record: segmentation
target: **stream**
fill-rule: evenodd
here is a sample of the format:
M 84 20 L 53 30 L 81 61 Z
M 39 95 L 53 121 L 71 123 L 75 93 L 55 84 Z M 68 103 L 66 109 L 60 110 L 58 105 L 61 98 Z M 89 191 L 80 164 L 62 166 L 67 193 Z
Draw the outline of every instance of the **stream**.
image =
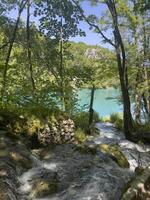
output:
M 19 193 L 21 197 L 20 200 L 119 200 L 126 183 L 132 179 L 135 175 L 134 171 L 137 166 L 146 167 L 150 162 L 150 154 L 149 156 L 150 149 L 148 146 L 135 144 L 125 139 L 123 133 L 119 132 L 109 123 L 100 123 L 96 124 L 101 134 L 87 142 L 87 145 L 110 144 L 117 144 L 128 160 L 130 164 L 130 168 L 120 168 L 117 163 L 106 154 L 98 151 L 94 154 L 90 153 L 85 153 L 78 150 L 75 145 L 71 144 L 55 145 L 57 146 L 47 149 L 33 150 L 33 154 L 32 157 L 34 161 L 34 167 L 22 174 L 19 178 L 20 184 Z

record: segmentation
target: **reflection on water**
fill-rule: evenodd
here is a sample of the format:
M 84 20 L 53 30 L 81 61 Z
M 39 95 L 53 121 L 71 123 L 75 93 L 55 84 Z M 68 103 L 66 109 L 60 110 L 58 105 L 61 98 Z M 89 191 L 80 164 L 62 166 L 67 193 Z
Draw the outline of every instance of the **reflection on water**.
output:
M 122 106 L 118 99 L 120 97 L 120 93 L 119 89 L 109 88 L 107 89 L 97 89 L 95 92 L 94 103 L 94 107 L 93 105 L 94 110 L 98 112 L 101 117 L 106 116 L 112 114 L 110 113 L 118 112 L 122 112 Z M 88 89 L 82 89 L 78 91 L 79 104 L 80 106 L 89 105 L 90 99 L 90 90 Z

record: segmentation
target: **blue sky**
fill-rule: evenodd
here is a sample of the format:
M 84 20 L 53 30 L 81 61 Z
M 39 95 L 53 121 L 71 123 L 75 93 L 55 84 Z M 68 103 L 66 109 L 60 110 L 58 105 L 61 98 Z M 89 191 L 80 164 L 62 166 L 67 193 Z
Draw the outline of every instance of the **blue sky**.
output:
M 94 45 L 100 45 L 101 41 L 101 40 L 100 36 L 96 33 L 95 33 L 91 30 L 89 30 L 89 26 L 88 24 L 84 22 L 80 22 L 79 28 L 80 27 L 84 32 L 85 30 L 86 36 L 87 37 L 80 37 L 78 36 L 70 40 L 72 40 L 78 42 L 83 42 L 87 44 Z M 104 5 L 98 6 L 91 6 L 89 2 L 87 1 L 83 3 L 82 4 L 83 10 L 85 11 L 86 15 L 95 14 L 96 16 L 100 16 L 103 9 L 104 9 Z
M 88 24 L 84 22 L 80 22 L 79 27 L 80 28 L 86 33 L 86 37 L 83 37 L 77 36 L 74 38 L 70 38 L 71 41 L 79 42 L 83 42 L 90 45 L 98 45 L 103 46 L 107 48 L 109 48 L 111 47 L 107 44 L 102 43 L 102 38 L 98 35 L 100 34 L 95 33 L 91 30 L 89 30 L 89 26 Z M 95 14 L 97 16 L 101 16 L 102 12 L 106 9 L 106 6 L 103 4 L 102 4 L 98 6 L 91 6 L 91 5 L 88 1 L 84 1 L 84 3 L 82 3 L 82 7 L 85 12 L 86 15 L 93 14 Z M 15 18 L 17 17 L 17 11 L 15 10 L 10 13 L 10 17 Z M 35 21 L 36 25 L 38 23 L 37 19 L 35 19 L 32 15 L 31 20 Z M 24 12 L 22 15 L 22 20 L 24 20 L 26 19 L 26 15 Z

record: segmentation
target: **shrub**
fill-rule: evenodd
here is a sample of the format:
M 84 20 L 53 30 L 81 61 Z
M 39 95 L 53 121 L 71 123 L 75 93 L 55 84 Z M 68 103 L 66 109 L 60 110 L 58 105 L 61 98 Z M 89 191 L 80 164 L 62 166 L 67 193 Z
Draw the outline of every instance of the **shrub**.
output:
M 89 127 L 89 113 L 87 112 L 80 112 L 73 116 L 73 119 L 75 123 L 75 125 L 77 129 L 79 128 L 83 130 L 85 132 L 87 132 Z M 93 123 L 99 122 L 99 117 L 98 113 L 94 112 L 93 119 Z
M 150 122 L 146 122 L 142 124 L 134 124 L 134 128 L 136 132 L 150 132 Z
M 102 122 L 110 122 L 110 116 L 106 116 L 102 118 Z
M 113 123 L 118 130 L 123 130 L 123 117 L 122 113 L 112 113 L 110 116 L 110 122 Z
M 115 123 L 118 119 L 123 119 L 123 115 L 120 113 L 113 113 L 110 115 L 110 119 L 111 123 Z
M 80 143 L 81 143 L 85 142 L 87 138 L 85 134 L 82 129 L 78 128 L 75 132 L 75 136 L 74 134 L 75 138 L 75 140 Z
M 123 119 L 117 119 L 114 123 L 115 127 L 119 130 L 123 130 Z

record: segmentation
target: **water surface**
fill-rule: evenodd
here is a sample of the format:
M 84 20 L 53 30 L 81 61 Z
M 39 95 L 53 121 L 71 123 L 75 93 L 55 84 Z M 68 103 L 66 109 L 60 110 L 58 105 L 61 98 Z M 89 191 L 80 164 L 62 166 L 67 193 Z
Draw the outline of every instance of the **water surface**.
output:
M 100 116 L 105 117 L 103 116 L 108 116 L 112 113 L 117 112 L 122 112 L 122 106 L 118 99 L 120 97 L 120 93 L 119 89 L 109 88 L 107 89 L 99 89 L 95 90 L 94 100 L 94 104 L 93 106 L 94 110 L 98 112 Z M 79 105 L 82 106 L 86 105 L 88 106 L 90 102 L 90 93 L 91 93 L 90 89 L 80 89 L 78 93 Z

